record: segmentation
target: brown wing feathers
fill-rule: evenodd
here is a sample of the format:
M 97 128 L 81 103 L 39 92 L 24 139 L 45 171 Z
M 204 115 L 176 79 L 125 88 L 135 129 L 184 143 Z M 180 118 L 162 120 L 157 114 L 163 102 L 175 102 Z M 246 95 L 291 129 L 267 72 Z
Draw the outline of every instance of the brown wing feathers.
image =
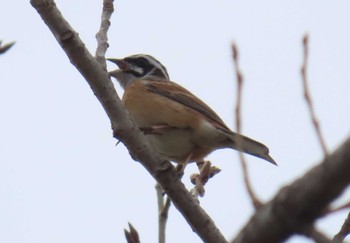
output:
M 202 101 L 187 90 L 173 82 L 157 82 L 157 85 L 153 85 L 152 82 L 145 85 L 149 91 L 162 96 L 168 98 L 188 107 L 198 112 L 202 115 L 214 125 L 220 129 L 225 131 L 226 130 L 231 131 L 224 123 L 218 115 L 207 105 Z

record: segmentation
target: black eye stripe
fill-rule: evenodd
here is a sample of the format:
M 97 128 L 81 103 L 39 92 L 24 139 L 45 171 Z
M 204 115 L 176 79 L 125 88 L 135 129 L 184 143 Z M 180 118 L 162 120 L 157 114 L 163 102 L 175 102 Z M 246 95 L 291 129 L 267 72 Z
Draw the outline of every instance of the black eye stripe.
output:
M 143 77 L 141 76 L 151 75 L 162 78 L 169 79 L 169 77 L 166 69 L 159 61 L 152 57 L 147 55 L 136 55 L 124 58 L 124 60 L 134 67 L 129 70 L 125 71 L 132 74 L 136 76 L 137 77 Z
M 126 58 L 125 60 L 130 63 L 138 67 L 152 67 L 152 66 L 148 60 L 146 58 L 142 57 L 137 57 L 139 58 Z

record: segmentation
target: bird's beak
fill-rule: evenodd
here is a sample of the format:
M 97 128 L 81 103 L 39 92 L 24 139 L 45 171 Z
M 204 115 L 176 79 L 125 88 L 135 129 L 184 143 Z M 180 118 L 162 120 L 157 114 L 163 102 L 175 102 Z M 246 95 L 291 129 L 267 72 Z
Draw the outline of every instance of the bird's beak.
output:
M 109 75 L 117 80 L 124 89 L 127 85 L 128 82 L 127 81 L 131 78 L 128 76 L 132 75 L 127 72 L 129 69 L 130 71 L 130 67 L 129 65 L 124 59 L 120 59 L 108 58 L 107 60 L 114 63 L 115 64 L 120 68 L 109 72 Z
M 108 58 L 107 60 L 116 64 L 119 68 L 120 69 L 123 71 L 125 71 L 129 69 L 129 67 L 127 63 L 122 59 L 120 59 Z

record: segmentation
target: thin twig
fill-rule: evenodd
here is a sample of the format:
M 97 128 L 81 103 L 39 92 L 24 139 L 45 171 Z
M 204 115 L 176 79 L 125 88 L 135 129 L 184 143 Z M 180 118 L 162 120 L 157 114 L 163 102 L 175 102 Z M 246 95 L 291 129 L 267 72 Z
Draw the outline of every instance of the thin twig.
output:
M 126 236 L 127 243 L 140 243 L 139 235 L 137 231 L 130 222 L 129 224 L 128 222 L 129 230 L 129 231 L 125 229 L 124 230 L 125 238 Z
M 243 76 L 240 70 L 239 66 L 238 49 L 235 43 L 232 44 L 232 49 L 234 65 L 236 74 L 237 84 L 237 98 L 235 111 L 236 117 L 236 129 L 237 133 L 241 134 L 241 109 L 243 81 Z M 252 186 L 250 182 L 249 175 L 245 158 L 242 152 L 239 152 L 239 155 L 242 168 L 245 185 L 247 191 L 250 197 L 252 203 L 255 209 L 259 208 L 262 204 L 262 202 L 258 199 L 253 190 Z M 240 146 L 239 139 L 237 145 L 238 146 Z
M 165 243 L 166 239 L 166 227 L 168 216 L 168 212 L 171 205 L 171 201 L 169 197 L 166 198 L 165 203 L 164 202 L 164 192 L 161 186 L 160 186 L 158 182 L 155 187 L 156 189 L 157 194 L 158 212 L 158 242 L 161 243 Z
M 333 241 L 334 242 L 343 242 L 346 237 L 350 234 L 350 211 L 342 226 L 339 232 L 334 236 Z
M 303 84 L 304 93 L 304 97 L 307 103 L 309 110 L 311 118 L 313 124 L 319 141 L 325 157 L 329 155 L 328 150 L 320 128 L 320 124 L 316 116 L 310 92 L 308 85 L 307 73 L 308 63 L 309 49 L 308 44 L 308 40 L 309 38 L 307 33 L 303 38 L 303 51 L 304 55 L 303 62 L 301 69 L 301 73 Z
M 107 33 L 110 26 L 110 19 L 114 11 L 114 9 L 113 0 L 103 0 L 103 7 L 101 17 L 101 21 L 100 28 L 97 34 L 96 35 L 97 44 L 98 44 L 95 55 L 98 62 L 102 65 L 105 70 L 106 68 L 105 54 L 108 48 L 108 38 Z
M 163 209 L 161 212 L 161 217 L 166 218 L 168 218 L 168 214 L 171 204 L 171 200 L 167 195 Z
M 348 202 L 344 204 L 335 208 L 331 208 L 327 209 L 324 213 L 324 215 L 326 215 L 341 211 L 342 210 L 350 208 L 350 202 Z
M 332 243 L 332 240 L 330 239 L 325 235 L 321 232 L 319 231 L 315 228 L 314 227 L 310 227 L 302 232 L 304 236 L 311 238 L 314 242 L 321 243 Z

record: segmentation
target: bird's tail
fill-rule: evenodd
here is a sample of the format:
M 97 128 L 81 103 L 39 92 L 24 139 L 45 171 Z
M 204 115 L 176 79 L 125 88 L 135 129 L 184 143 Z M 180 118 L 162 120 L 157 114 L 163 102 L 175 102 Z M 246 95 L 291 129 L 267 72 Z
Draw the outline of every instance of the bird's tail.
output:
M 265 160 L 275 165 L 277 165 L 277 164 L 269 154 L 269 150 L 265 145 L 250 138 L 239 134 L 234 133 L 231 136 L 232 143 L 230 147 L 236 150 L 255 156 Z

